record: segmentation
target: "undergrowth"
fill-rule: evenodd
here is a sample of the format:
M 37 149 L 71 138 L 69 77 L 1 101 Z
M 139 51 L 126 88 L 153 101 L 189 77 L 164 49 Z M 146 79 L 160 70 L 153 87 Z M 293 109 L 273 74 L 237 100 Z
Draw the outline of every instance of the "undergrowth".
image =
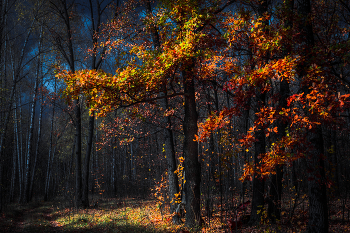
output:
M 201 229 L 188 229 L 182 224 L 173 226 L 170 215 L 164 214 L 166 211 L 160 211 L 156 201 L 152 200 L 143 201 L 135 199 L 127 199 L 123 200 L 113 199 L 100 199 L 97 201 L 93 201 L 91 208 L 85 209 L 78 209 L 69 207 L 69 203 L 64 203 L 63 201 L 47 202 L 38 202 L 23 206 L 16 204 L 9 205 L 5 212 L 0 215 L 0 232 L 97 232 L 111 232 L 115 233 L 126 232 L 126 233 L 149 232 L 157 233 L 164 232 L 179 232 L 182 228 L 192 232 L 231 232 L 226 223 L 228 219 L 233 218 L 226 213 L 217 213 L 210 217 L 210 223 L 208 217 L 203 217 L 204 223 Z M 237 232 L 300 232 L 305 231 L 307 223 L 307 212 L 299 207 L 295 211 L 295 217 L 288 220 L 288 212 L 283 212 L 282 220 L 272 225 L 266 218 L 266 213 L 263 213 L 263 224 L 255 227 L 245 226 Z M 341 222 L 340 209 L 331 209 L 332 213 L 330 216 L 330 232 L 345 232 L 349 231 L 349 221 Z M 332 206 L 337 208 L 337 201 Z

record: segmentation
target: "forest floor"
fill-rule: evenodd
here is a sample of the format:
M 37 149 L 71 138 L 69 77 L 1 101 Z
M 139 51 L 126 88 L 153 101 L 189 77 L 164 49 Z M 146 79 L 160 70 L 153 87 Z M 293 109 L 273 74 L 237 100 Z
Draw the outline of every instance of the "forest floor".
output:
M 115 199 L 101 199 L 93 201 L 93 207 L 83 210 L 78 210 L 71 207 L 66 207 L 68 203 L 64 201 L 46 202 L 36 202 L 26 205 L 12 204 L 8 206 L 4 212 L 0 214 L 0 232 L 18 233 L 21 232 L 75 232 L 79 233 L 86 232 L 111 232 L 115 233 L 152 232 L 156 233 L 165 232 L 178 232 L 182 229 L 186 229 L 183 225 L 173 225 L 171 222 L 171 216 L 161 212 L 156 202 L 152 200 L 147 201 L 134 199 L 119 200 Z M 237 232 L 302 232 L 306 230 L 307 220 L 307 212 L 302 205 L 296 205 L 292 219 L 287 211 L 282 211 L 282 220 L 276 224 L 269 223 L 263 212 L 262 225 L 255 227 L 250 227 L 244 224 Z M 349 210 L 343 206 L 341 201 L 336 201 L 330 204 L 330 232 L 350 232 L 350 224 L 348 220 Z M 191 232 L 236 232 L 236 228 L 231 231 L 226 224 L 230 217 L 226 214 L 218 213 L 211 216 L 210 223 L 206 217 L 203 218 L 205 223 L 201 229 L 187 229 Z

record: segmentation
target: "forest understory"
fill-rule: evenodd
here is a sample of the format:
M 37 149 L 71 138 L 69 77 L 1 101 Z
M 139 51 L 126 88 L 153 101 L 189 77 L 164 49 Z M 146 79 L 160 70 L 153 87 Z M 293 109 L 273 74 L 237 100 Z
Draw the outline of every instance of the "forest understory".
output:
M 188 229 L 183 223 L 178 225 L 172 224 L 170 215 L 165 213 L 169 213 L 168 206 L 160 209 L 159 203 L 155 200 L 143 200 L 139 198 L 102 198 L 98 196 L 93 197 L 91 207 L 87 209 L 77 209 L 73 207 L 73 203 L 64 198 L 54 200 L 49 202 L 35 201 L 26 205 L 12 204 L 7 207 L 0 217 L 0 232 L 11 232 L 15 233 L 24 232 L 113 232 L 117 233 L 128 232 L 151 232 L 155 233 L 160 232 L 243 232 L 306 232 L 308 217 L 308 203 L 306 195 L 296 198 L 290 195 L 285 195 L 282 207 L 282 216 L 281 220 L 275 223 L 271 223 L 267 217 L 266 210 L 262 215 L 260 225 L 256 226 L 251 226 L 246 222 L 237 221 L 237 228 L 231 229 L 228 223 L 229 220 L 236 221 L 235 212 L 238 220 L 243 215 L 247 215 L 251 212 L 248 208 L 243 211 L 236 212 L 234 206 L 232 209 L 232 204 L 237 207 L 236 200 L 232 200 L 232 203 L 226 203 L 221 212 L 219 205 L 215 206 L 210 217 L 204 216 L 206 213 L 205 208 L 202 209 L 202 218 L 204 222 L 201 227 L 194 229 Z M 350 232 L 350 203 L 345 203 L 345 200 L 335 198 L 329 202 L 329 232 Z M 219 197 L 217 201 L 219 204 Z

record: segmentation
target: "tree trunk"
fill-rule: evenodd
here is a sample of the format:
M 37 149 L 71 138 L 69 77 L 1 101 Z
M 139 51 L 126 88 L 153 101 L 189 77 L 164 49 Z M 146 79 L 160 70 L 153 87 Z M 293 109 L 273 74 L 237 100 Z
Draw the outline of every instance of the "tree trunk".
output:
M 262 178 L 260 174 L 254 174 L 253 181 L 253 192 L 250 222 L 249 223 L 253 225 L 260 223 L 263 207 L 264 209 L 264 190 L 265 182 L 263 178 Z M 255 141 L 254 163 L 257 167 L 261 162 L 261 155 L 264 155 L 266 152 L 266 147 L 265 134 L 263 128 L 259 127 L 259 129 L 255 132 L 255 136 L 256 142 Z M 257 88 L 255 113 L 260 111 L 260 107 L 265 105 L 265 97 L 266 97 L 265 93 L 261 93 L 261 89 Z M 260 17 L 267 12 L 268 8 L 268 0 L 263 0 L 259 1 L 258 8 L 258 17 Z
M 171 214 L 175 214 L 174 213 L 176 209 L 175 200 L 175 194 L 179 193 L 179 188 L 178 177 L 176 173 L 175 175 L 175 171 L 177 168 L 176 163 L 175 152 L 175 148 L 174 144 L 173 133 L 171 129 L 171 121 L 170 117 L 165 117 L 166 129 L 164 130 L 165 150 L 167 164 L 168 172 L 167 170 L 168 176 L 169 194 L 170 200 L 174 200 L 171 202 L 170 211 Z M 179 217 L 176 213 L 172 219 L 174 224 L 179 224 Z M 168 103 L 167 99 L 163 99 L 165 100 L 162 100 L 164 109 L 168 109 Z
M 81 115 L 81 107 L 79 98 L 73 102 L 74 106 L 74 113 L 75 117 L 74 122 L 76 130 L 75 131 L 75 174 L 76 181 L 75 188 L 76 188 L 75 193 L 75 206 L 80 209 L 83 205 L 82 198 L 82 171 L 81 152 L 82 148 L 81 143 L 82 142 L 81 127 L 82 122 Z M 62 8 L 59 13 L 64 21 L 65 25 L 66 34 L 67 36 L 65 41 L 67 44 L 68 54 L 64 49 L 59 43 L 58 47 L 65 58 L 69 66 L 71 72 L 74 73 L 75 71 L 75 63 L 73 43 L 73 37 L 71 25 L 71 18 L 69 15 L 69 11 L 68 6 L 66 0 L 61 0 Z
M 37 160 L 39 152 L 39 148 L 41 137 L 42 119 L 43 108 L 43 104 L 41 104 L 40 109 L 39 115 L 38 130 L 38 135 L 37 139 L 35 152 L 34 155 L 34 162 L 33 171 L 31 179 L 30 192 L 30 196 L 29 200 L 32 200 L 33 188 L 33 186 L 35 175 L 37 163 Z
M 328 206 L 327 202 L 325 169 L 323 155 L 324 157 L 324 145 L 321 125 L 317 125 L 313 131 L 309 132 L 308 139 L 311 144 L 310 152 L 307 156 L 306 161 L 308 172 L 308 184 L 309 206 L 309 218 L 307 231 L 310 233 L 327 233 L 329 225 L 328 220 Z M 306 77 L 306 69 L 310 66 L 309 62 L 311 58 L 310 56 L 315 45 L 313 30 L 310 17 L 311 17 L 311 4 L 310 0 L 299 0 L 298 12 L 302 18 L 301 23 L 300 31 L 306 45 L 304 50 L 305 62 L 301 64 L 298 71 L 301 78 Z M 310 92 L 309 86 L 303 86 L 302 88 L 305 94 Z
M 270 219 L 274 222 L 281 219 L 281 207 L 282 189 L 283 167 L 284 166 L 280 165 L 275 168 L 276 174 L 271 176 L 271 186 L 269 191 L 268 210 L 268 215 Z M 278 91 L 280 95 L 280 99 L 279 104 L 280 109 L 287 108 L 287 99 L 290 95 L 289 82 L 284 79 L 280 82 L 280 86 Z M 292 27 L 292 22 L 289 17 L 293 14 L 294 0 L 289 0 L 285 2 L 286 6 L 287 21 L 285 23 L 286 28 Z M 278 141 L 279 140 L 286 135 L 286 129 L 288 126 L 287 124 L 280 120 L 277 122 L 278 134 L 274 136 L 274 140 Z M 284 54 L 288 55 L 290 51 L 287 50 L 287 45 L 284 49 Z
M 30 179 L 30 181 L 28 193 L 28 201 L 31 201 L 32 197 L 32 191 L 35 174 L 37 162 L 38 153 L 39 149 L 39 145 L 41 137 L 41 133 L 42 119 L 43 104 L 41 104 L 40 107 L 39 117 L 38 130 L 38 135 L 35 152 L 34 155 L 34 162 Z M 40 33 L 40 35 L 38 47 L 38 58 L 36 72 L 35 86 L 34 91 L 35 89 L 35 95 L 33 100 L 34 102 L 34 110 L 35 112 L 36 101 L 39 85 L 41 85 L 40 77 L 41 73 L 40 71 L 41 59 L 40 60 L 41 54 L 42 39 L 43 31 L 43 26 L 41 26 Z M 42 101 L 43 100 L 43 96 L 41 96 Z M 34 139 L 32 139 L 32 140 L 34 144 Z M 34 118 L 33 121 L 35 120 Z
M 30 198 L 31 176 L 33 171 L 32 170 L 32 149 L 34 142 L 34 130 L 35 112 L 36 108 L 37 98 L 39 83 L 39 70 L 36 70 L 36 75 L 33 92 L 31 108 L 30 123 L 29 129 L 28 140 L 25 163 L 25 183 L 23 195 L 22 200 L 23 203 L 28 203 L 30 199 Z M 39 52 L 40 54 L 40 50 L 41 44 L 39 41 Z M 38 63 L 38 67 L 40 65 L 39 64 L 40 60 Z M 36 68 L 39 69 L 39 67 Z
M 307 232 L 311 233 L 324 233 L 328 232 L 328 209 L 326 192 L 325 177 L 325 170 L 323 157 L 324 153 L 322 131 L 321 127 L 317 127 L 316 131 L 309 134 L 309 139 L 313 147 L 310 153 L 307 157 L 308 181 L 309 208 L 309 219 Z
M 88 136 L 87 146 L 86 153 L 84 167 L 85 167 L 84 180 L 83 195 L 82 200 L 84 209 L 85 208 L 89 207 L 89 201 L 88 197 L 89 189 L 89 176 L 90 160 L 92 148 L 93 139 L 94 125 L 95 124 L 94 119 L 94 113 L 89 117 Z
M 332 152 L 331 158 L 332 156 L 332 163 L 334 168 L 335 174 L 335 178 L 336 191 L 337 195 L 340 195 L 340 175 L 340 171 L 338 163 L 338 156 L 337 135 L 337 129 L 333 129 L 335 130 L 331 130 L 331 139 L 333 148 L 331 148 L 333 153 Z
M 88 141 L 87 144 L 86 153 L 84 167 L 84 174 L 82 196 L 82 203 L 84 208 L 89 207 L 89 197 L 88 199 L 89 191 L 89 182 L 90 166 L 90 162 L 92 150 L 93 138 L 94 131 L 95 117 L 93 112 L 89 119 Z M 97 15 L 96 19 L 97 21 L 95 25 L 94 7 L 92 1 L 93 0 L 89 0 L 90 10 L 91 23 L 92 35 L 92 44 L 94 52 L 92 56 L 92 69 L 99 69 L 99 68 L 103 60 L 101 55 L 99 61 L 96 61 L 96 48 L 95 44 L 97 43 L 97 39 L 96 35 L 99 33 L 99 29 L 101 20 L 101 15 L 103 11 L 101 7 L 102 2 L 96 1 L 97 5 Z
M 53 106 L 51 120 L 50 132 L 49 141 L 49 150 L 47 166 L 46 177 L 45 182 L 44 201 L 48 201 L 49 191 L 48 193 L 50 181 L 51 157 L 54 157 L 53 150 L 53 133 L 54 127 L 55 109 L 55 99 L 52 105 Z M 56 94 L 57 85 L 57 81 L 55 78 L 54 87 L 54 91 Z
M 259 223 L 260 223 L 263 207 L 264 209 L 264 190 L 265 182 L 263 178 L 262 178 L 260 174 L 254 174 L 253 181 L 253 192 L 251 208 L 250 224 L 255 225 Z M 265 154 L 265 145 L 266 147 L 265 139 L 265 135 L 263 130 L 262 129 L 256 132 L 255 133 L 255 137 L 257 141 L 255 143 L 254 162 L 255 166 L 256 166 L 260 164 L 261 160 L 260 156 L 264 154 Z M 261 102 L 265 100 L 265 95 L 260 94 L 259 96 L 258 94 L 258 98 Z
M 195 136 L 198 132 L 197 121 L 198 117 L 196 109 L 195 93 L 194 80 L 192 76 L 193 74 L 193 65 L 190 65 L 187 70 L 183 71 L 183 78 L 184 92 L 185 104 L 184 102 L 185 113 L 183 126 L 184 136 L 184 143 L 183 147 L 184 161 L 184 171 L 186 175 L 185 190 L 186 212 L 186 225 L 190 227 L 197 226 L 201 224 L 200 205 L 200 193 L 201 171 L 201 166 L 198 160 L 198 143 L 195 139 Z
M 16 150 L 15 148 L 17 159 L 18 178 L 19 194 L 19 196 L 21 196 L 22 190 L 22 184 L 21 186 L 22 180 L 22 171 L 21 158 L 21 154 L 19 142 L 19 137 L 18 122 L 19 122 L 17 114 L 17 98 L 15 98 L 14 105 L 14 130 L 16 146 Z
M 165 151 L 168 170 L 167 172 L 168 176 L 169 194 L 170 200 L 175 200 L 175 194 L 179 193 L 178 176 L 174 173 L 177 167 L 176 166 L 175 148 L 174 144 L 173 133 L 171 129 L 171 118 L 168 116 L 164 118 L 164 122 L 167 128 L 164 130 L 165 142 Z M 159 51 L 161 45 L 157 28 L 154 25 L 152 36 L 154 48 Z M 179 224 L 179 215 L 175 214 L 176 208 L 175 201 L 172 201 L 170 205 L 170 212 L 173 216 L 172 220 L 174 224 Z M 161 99 L 161 104 L 165 111 L 168 107 L 168 102 L 167 98 Z M 146 5 L 148 14 L 151 14 L 152 11 L 150 1 L 148 0 Z M 167 94 L 165 93 L 160 93 L 161 97 Z
M 4 56 L 6 53 L 6 40 L 4 40 L 5 36 L 4 37 L 7 18 L 8 7 L 7 6 L 9 1 L 5 0 L 0 2 L 0 53 L 1 75 L 1 81 L 2 85 L 1 88 L 1 92 L 4 93 L 7 88 L 6 81 L 6 63 L 5 65 L 6 60 L 6 56 Z M 1 113 L 0 123 L 1 121 L 0 129 L 1 133 L 0 134 L 0 212 L 2 212 L 4 204 L 4 200 L 3 177 L 3 169 L 4 163 L 3 152 L 5 136 L 10 117 L 10 114 L 13 98 L 11 97 L 8 103 L 9 108 L 5 109 L 5 114 Z M 7 106 L 6 98 L 1 98 L 1 106 Z M 15 88 L 15 83 L 13 83 L 13 88 L 12 90 L 14 94 Z M 3 45 L 5 42 L 5 47 L 3 50 Z M 2 97 L 6 97 L 3 94 Z M 3 99 L 4 101 L 6 103 L 3 103 Z
M 281 206 L 282 188 L 283 168 L 283 166 L 278 166 L 274 169 L 276 170 L 276 174 L 271 176 L 271 183 L 269 192 L 268 207 L 268 217 L 273 221 L 271 222 L 276 222 L 276 220 L 280 220 L 281 218 Z
M 9 104 L 9 105 L 5 112 L 5 116 L 1 125 L 0 142 L 0 213 L 3 207 L 3 197 L 4 193 L 3 186 L 3 171 L 4 161 L 5 161 L 3 157 L 4 153 L 4 149 L 5 145 L 4 146 L 7 130 L 7 128 L 10 120 L 11 112 L 11 108 L 14 97 L 14 96 L 16 89 L 16 84 L 17 82 L 15 76 L 13 78 L 13 82 L 10 95 Z
M 75 156 L 76 182 L 75 191 L 76 189 L 75 202 L 76 208 L 80 208 L 83 207 L 82 194 L 82 172 L 81 151 L 81 110 L 79 98 L 78 99 L 74 101 L 75 107 L 75 125 L 76 129 L 75 136 Z
M 15 148 L 13 150 L 12 163 L 11 184 L 10 189 L 10 202 L 13 202 L 14 198 L 15 188 L 16 175 L 17 167 L 17 158 L 16 160 L 17 155 L 17 151 Z M 16 130 L 14 127 L 14 137 L 13 141 L 16 142 Z M 15 118 L 14 121 L 16 120 Z
M 14 61 L 12 61 L 13 75 L 13 81 L 10 100 L 9 111 L 5 113 L 8 115 L 5 118 L 5 129 L 1 135 L 0 144 L 0 156 L 1 154 L 4 141 L 4 137 L 6 132 L 7 125 L 9 120 L 11 107 L 14 96 L 16 89 L 16 85 L 20 76 L 22 69 L 22 65 L 24 58 L 25 53 L 25 49 L 26 49 L 28 44 L 29 38 L 31 34 L 35 19 L 33 19 L 33 20 L 27 34 L 21 51 L 21 55 L 18 62 L 17 67 L 15 66 Z M 31 142 L 30 144 L 31 138 L 28 138 L 28 144 L 24 166 L 25 167 L 24 176 L 24 182 L 23 191 L 22 195 L 21 200 L 24 204 L 28 202 L 29 193 L 30 171 L 29 164 L 30 160 L 30 156 Z M 33 105 L 35 102 L 32 103 L 31 114 L 33 114 L 34 114 L 33 109 Z M 31 115 L 30 120 L 31 122 L 32 123 L 33 116 Z M 30 136 L 30 134 L 32 127 L 31 129 L 30 127 L 29 134 Z M 38 87 L 34 87 L 34 92 L 35 91 L 35 89 Z M 33 125 L 32 124 L 29 126 L 31 127 Z M 34 98 L 35 92 L 33 95 Z M 10 50 L 11 56 L 12 54 Z M 36 81 L 35 84 L 37 84 Z
M 25 183 L 24 190 L 22 198 L 22 203 L 28 203 L 30 199 L 30 187 L 32 168 L 32 148 L 34 141 L 33 139 L 34 129 L 35 112 L 36 106 L 36 98 L 38 90 L 38 79 L 37 77 L 35 83 L 34 87 L 34 91 L 32 101 L 31 109 L 30 122 L 27 147 L 25 162 Z

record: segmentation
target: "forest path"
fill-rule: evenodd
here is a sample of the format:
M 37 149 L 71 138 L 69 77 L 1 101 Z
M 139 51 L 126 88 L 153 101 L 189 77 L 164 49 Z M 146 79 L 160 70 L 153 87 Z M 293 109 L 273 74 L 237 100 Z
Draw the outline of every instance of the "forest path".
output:
M 54 207 L 46 205 L 42 205 L 38 203 L 36 203 L 22 208 L 15 208 L 11 209 L 0 215 L 0 232 L 15 232 L 13 233 L 22 232 L 63 232 L 57 221 L 55 221 L 56 217 L 54 213 Z
M 114 199 L 104 201 L 100 200 L 95 206 L 87 209 L 79 209 L 73 208 L 63 200 L 52 202 L 38 202 L 25 205 L 15 204 L 10 204 L 4 212 L 0 214 L 0 233 L 18 233 L 22 232 L 29 233 L 53 232 L 82 233 L 95 233 L 99 232 L 116 233 L 129 233 L 133 232 L 138 233 L 157 233 L 176 232 L 178 227 L 167 225 L 169 222 L 163 223 L 157 207 L 154 201 L 146 201 L 130 200 L 121 202 Z

